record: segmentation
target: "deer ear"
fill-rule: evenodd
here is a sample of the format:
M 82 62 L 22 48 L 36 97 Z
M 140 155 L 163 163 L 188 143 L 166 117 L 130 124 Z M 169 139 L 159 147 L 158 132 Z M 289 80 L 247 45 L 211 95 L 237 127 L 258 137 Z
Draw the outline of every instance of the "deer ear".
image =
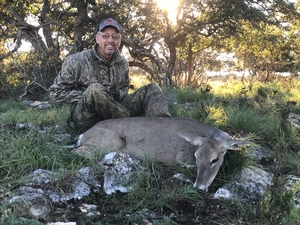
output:
M 243 146 L 246 142 L 245 140 L 240 140 L 230 139 L 228 140 L 222 140 L 222 145 L 224 149 L 234 150 Z
M 190 144 L 195 145 L 201 145 L 208 139 L 203 137 L 198 136 L 194 137 L 196 136 L 189 135 L 185 135 L 178 133 L 177 133 L 178 135 L 190 143 Z

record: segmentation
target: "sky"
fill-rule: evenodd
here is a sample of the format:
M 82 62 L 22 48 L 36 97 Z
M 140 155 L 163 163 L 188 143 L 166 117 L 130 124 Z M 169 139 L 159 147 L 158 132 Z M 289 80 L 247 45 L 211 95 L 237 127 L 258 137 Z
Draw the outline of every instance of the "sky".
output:
M 168 11 L 168 17 L 171 22 L 175 24 L 176 23 L 177 9 L 177 8 L 179 4 L 179 0 L 156 0 L 157 3 L 160 8 Z

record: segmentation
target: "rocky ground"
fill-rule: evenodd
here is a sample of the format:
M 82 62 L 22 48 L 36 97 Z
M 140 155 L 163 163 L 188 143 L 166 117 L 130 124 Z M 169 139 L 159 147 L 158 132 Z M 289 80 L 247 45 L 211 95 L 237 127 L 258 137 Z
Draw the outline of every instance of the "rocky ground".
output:
M 188 198 L 163 205 L 160 212 L 156 208 L 138 207 L 137 211 L 125 212 L 126 202 L 122 204 L 115 204 L 121 199 L 128 200 L 127 196 L 132 191 L 132 179 L 141 170 L 148 171 L 141 162 L 123 154 L 111 153 L 97 164 L 102 167 L 103 171 L 97 171 L 91 167 L 84 167 L 74 172 L 55 172 L 39 169 L 30 174 L 13 194 L 6 197 L 10 204 L 10 210 L 19 213 L 22 222 L 30 224 L 64 224 L 68 225 L 95 224 L 143 224 L 147 225 L 156 224 L 227 224 L 226 220 L 236 224 L 253 224 L 254 218 L 250 221 L 239 221 L 239 213 L 247 213 L 231 208 L 237 206 L 232 202 L 237 200 L 249 204 L 256 204 L 260 200 L 272 183 L 273 174 L 258 167 L 244 167 L 227 183 L 220 185 L 213 185 L 208 193 L 200 193 L 201 199 L 198 201 Z M 3 124 L 1 128 L 23 130 L 35 129 L 40 132 L 55 131 L 58 144 L 70 139 L 71 135 L 65 132 L 64 125 L 57 125 L 56 127 L 42 128 L 30 123 L 22 123 L 15 126 Z M 264 167 L 273 163 L 273 156 L 269 150 L 249 145 L 247 156 Z M 172 181 L 174 185 L 192 186 L 193 182 L 180 173 L 177 177 L 165 178 Z M 295 176 L 286 176 L 287 190 L 300 182 L 300 178 Z M 292 113 L 289 118 L 292 124 L 296 127 L 300 125 L 300 116 Z M 47 103 L 26 102 L 32 107 L 52 107 Z M 297 205 L 300 201 L 297 197 L 300 193 L 295 193 L 294 198 Z

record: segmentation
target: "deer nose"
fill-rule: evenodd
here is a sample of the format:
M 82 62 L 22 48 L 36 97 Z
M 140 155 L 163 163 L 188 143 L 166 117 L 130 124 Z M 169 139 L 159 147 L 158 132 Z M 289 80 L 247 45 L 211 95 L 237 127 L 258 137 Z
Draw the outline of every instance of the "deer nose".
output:
M 202 184 L 198 184 L 195 182 L 193 186 L 195 188 L 197 188 L 202 191 L 207 192 L 208 190 L 207 186 Z

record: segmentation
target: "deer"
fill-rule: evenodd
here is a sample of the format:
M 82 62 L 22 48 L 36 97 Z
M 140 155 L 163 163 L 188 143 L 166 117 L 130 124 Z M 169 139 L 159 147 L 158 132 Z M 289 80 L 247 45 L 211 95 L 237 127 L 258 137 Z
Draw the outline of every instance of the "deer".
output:
M 132 157 L 142 160 L 152 160 L 160 162 L 164 164 L 178 164 L 184 166 L 193 165 L 197 167 L 197 174 L 193 187 L 206 192 L 215 178 L 223 162 L 225 153 L 229 150 L 235 150 L 244 146 L 246 141 L 231 138 L 227 133 L 217 128 L 194 119 L 174 117 L 125 117 L 127 118 L 108 119 L 99 122 L 79 136 L 76 146 L 71 152 L 89 158 L 93 158 L 93 152 L 105 148 L 108 152 L 115 151 L 128 154 Z

